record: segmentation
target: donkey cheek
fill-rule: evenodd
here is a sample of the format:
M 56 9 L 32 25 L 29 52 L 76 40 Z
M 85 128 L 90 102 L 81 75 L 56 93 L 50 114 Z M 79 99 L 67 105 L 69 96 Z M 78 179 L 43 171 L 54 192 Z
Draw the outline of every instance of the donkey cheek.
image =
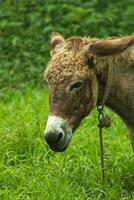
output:
M 69 121 L 70 126 L 71 124 L 72 129 L 76 128 L 75 129 L 79 126 L 79 125 L 82 119 L 81 120 L 80 115 L 76 115 L 78 116 L 72 116 Z

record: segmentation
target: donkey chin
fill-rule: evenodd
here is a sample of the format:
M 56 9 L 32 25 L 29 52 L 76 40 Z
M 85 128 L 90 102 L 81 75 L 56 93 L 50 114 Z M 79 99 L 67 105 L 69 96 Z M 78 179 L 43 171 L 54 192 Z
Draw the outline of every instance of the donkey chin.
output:
M 60 117 L 51 115 L 48 118 L 47 124 L 46 127 L 44 134 L 45 139 L 46 141 L 49 145 L 52 150 L 58 152 L 63 152 L 67 147 L 70 141 L 72 134 L 72 129 L 68 124 L 66 120 Z

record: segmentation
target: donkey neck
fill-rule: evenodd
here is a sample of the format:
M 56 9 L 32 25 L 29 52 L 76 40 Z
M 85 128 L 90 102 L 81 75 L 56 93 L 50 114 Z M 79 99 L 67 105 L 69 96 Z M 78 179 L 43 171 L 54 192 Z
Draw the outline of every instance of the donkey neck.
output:
M 105 105 L 111 109 L 119 115 L 123 120 L 128 127 L 133 133 L 134 135 L 134 61 L 130 63 L 128 64 L 130 65 L 125 65 L 123 68 L 123 63 L 121 63 L 118 65 L 114 66 L 114 73 L 112 83 L 110 90 L 109 96 L 105 103 Z M 100 70 L 100 71 L 97 78 L 98 78 L 98 85 L 99 89 L 98 98 L 98 103 L 100 102 L 103 97 L 105 91 L 105 87 L 107 80 L 107 70 L 105 67 L 105 70 Z M 116 70 L 115 68 L 116 66 Z

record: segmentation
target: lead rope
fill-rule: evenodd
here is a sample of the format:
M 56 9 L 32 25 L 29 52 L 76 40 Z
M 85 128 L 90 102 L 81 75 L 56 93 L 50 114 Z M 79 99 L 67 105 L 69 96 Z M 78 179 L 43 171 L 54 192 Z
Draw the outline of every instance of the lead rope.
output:
M 100 104 L 100 105 L 97 106 L 98 114 L 98 120 L 99 124 L 98 122 L 99 134 L 99 144 L 100 158 L 100 162 L 101 178 L 101 182 L 103 185 L 105 178 L 105 171 L 104 160 L 104 156 L 103 139 L 103 128 L 105 127 L 107 128 L 111 126 L 111 119 L 110 117 L 106 115 L 104 117 L 103 109 L 104 111 L 104 105 L 109 95 L 112 82 L 113 76 L 113 65 L 109 67 L 108 68 L 108 75 L 106 85 L 105 92 L 102 100 Z
M 99 144 L 100 158 L 100 162 L 101 178 L 101 182 L 103 185 L 105 178 L 105 174 L 104 159 L 104 155 L 103 140 L 103 128 L 106 127 L 106 128 L 110 127 L 111 123 L 111 119 L 110 117 L 106 115 L 104 117 L 103 108 L 104 110 L 104 105 L 100 105 L 102 106 L 97 106 L 98 114 L 98 120 L 99 124 L 98 122 L 99 134 Z
M 101 183 L 105 182 L 104 181 L 105 176 L 104 167 L 104 153 L 103 144 L 103 140 L 102 129 L 103 131 L 102 123 L 102 119 L 104 115 L 103 114 L 103 106 L 99 107 L 97 107 L 98 113 L 98 119 L 99 125 L 98 123 L 99 133 L 99 145 L 100 159 L 100 163 L 101 177 Z

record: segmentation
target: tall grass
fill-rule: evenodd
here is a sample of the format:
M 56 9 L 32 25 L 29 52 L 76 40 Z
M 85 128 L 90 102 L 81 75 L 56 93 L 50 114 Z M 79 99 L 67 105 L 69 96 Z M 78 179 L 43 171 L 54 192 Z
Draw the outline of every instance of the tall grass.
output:
M 113 122 L 111 128 L 104 130 L 105 163 L 106 179 L 103 187 L 100 182 L 100 171 L 98 161 L 99 157 L 98 144 L 98 130 L 96 126 L 97 122 L 97 113 L 94 111 L 91 116 L 85 119 L 75 133 L 67 150 L 63 153 L 55 153 L 51 151 L 45 142 L 43 136 L 43 132 L 47 120 L 48 106 L 47 102 L 48 100 L 47 89 L 31 89 L 29 88 L 24 92 L 9 90 L 1 97 L 0 104 L 0 199 L 6 199 L 17 200 L 21 199 L 40 200 L 85 200 L 100 200 L 105 199 L 130 200 L 134 199 L 134 158 L 130 142 L 128 137 L 126 128 L 120 119 L 110 111 L 106 110 L 112 117 Z

